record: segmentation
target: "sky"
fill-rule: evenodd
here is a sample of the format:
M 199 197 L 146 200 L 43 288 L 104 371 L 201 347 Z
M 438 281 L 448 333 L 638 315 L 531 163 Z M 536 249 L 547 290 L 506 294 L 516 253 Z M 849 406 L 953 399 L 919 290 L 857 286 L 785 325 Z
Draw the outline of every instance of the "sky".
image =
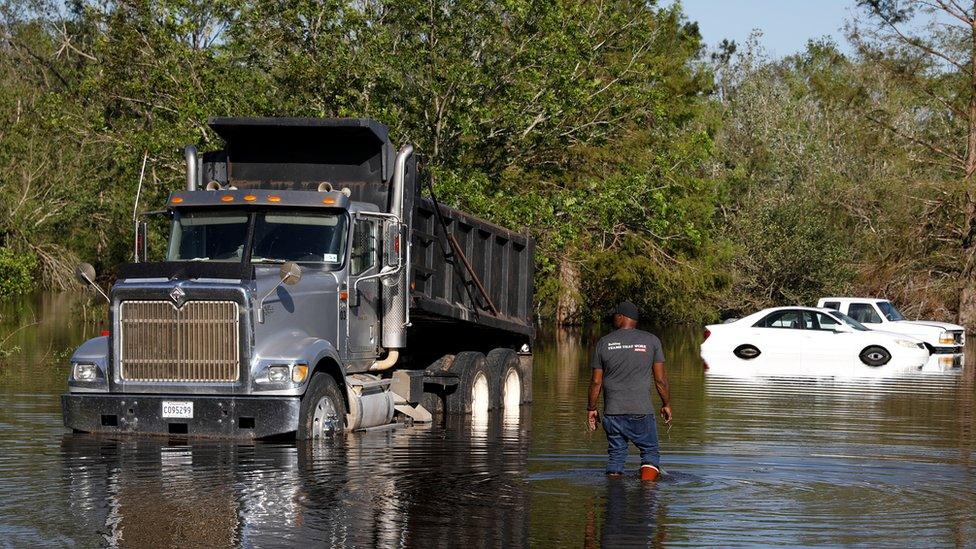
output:
M 741 47 L 754 29 L 760 29 L 763 34 L 762 44 L 770 56 L 777 57 L 788 55 L 804 49 L 808 40 L 831 35 L 840 46 L 844 44 L 843 25 L 855 12 L 856 0 L 680 0 L 689 19 L 698 22 L 701 33 L 709 48 L 713 48 L 724 38 L 735 40 Z

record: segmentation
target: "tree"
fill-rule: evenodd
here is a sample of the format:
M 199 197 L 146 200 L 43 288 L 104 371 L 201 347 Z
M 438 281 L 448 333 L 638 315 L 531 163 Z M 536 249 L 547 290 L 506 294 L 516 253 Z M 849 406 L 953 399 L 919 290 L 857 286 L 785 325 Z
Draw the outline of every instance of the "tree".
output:
M 871 28 L 853 27 L 852 37 L 863 53 L 875 64 L 900 80 L 904 86 L 922 99 L 926 107 L 915 112 L 917 124 L 908 127 L 893 122 L 886 112 L 866 110 L 865 116 L 912 145 L 924 149 L 935 165 L 964 181 L 964 211 L 958 232 L 963 259 L 958 301 L 958 320 L 970 332 L 976 331 L 976 3 L 957 0 L 859 0 L 859 4 L 876 24 Z

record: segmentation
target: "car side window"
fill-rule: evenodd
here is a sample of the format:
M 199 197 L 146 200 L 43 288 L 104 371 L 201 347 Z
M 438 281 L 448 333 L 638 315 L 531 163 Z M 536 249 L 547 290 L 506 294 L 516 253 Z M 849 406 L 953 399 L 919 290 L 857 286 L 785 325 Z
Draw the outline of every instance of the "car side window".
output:
M 802 329 L 800 311 L 787 310 L 785 311 L 779 311 L 772 313 L 756 323 L 755 327 L 777 328 L 786 329 Z
M 829 309 L 831 309 L 839 311 L 840 309 L 840 303 L 836 301 L 827 301 L 829 302 L 824 302 L 823 307 Z
M 873 306 L 869 304 L 859 303 L 852 303 L 849 307 L 848 315 L 863 324 L 877 324 L 882 323 L 882 319 Z
M 372 221 L 365 219 L 357 219 L 354 225 L 353 232 L 350 267 L 350 275 L 354 276 L 362 274 L 371 268 L 376 264 L 376 242 L 375 225 Z
M 818 325 L 818 329 L 826 331 L 833 331 L 840 327 L 840 322 L 834 318 L 828 315 L 821 313 L 816 313 L 816 320 Z

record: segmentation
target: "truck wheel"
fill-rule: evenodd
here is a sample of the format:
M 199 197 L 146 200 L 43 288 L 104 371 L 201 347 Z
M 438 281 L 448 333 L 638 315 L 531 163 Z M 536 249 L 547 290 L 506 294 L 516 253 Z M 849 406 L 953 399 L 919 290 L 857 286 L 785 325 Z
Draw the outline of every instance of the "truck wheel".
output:
M 455 358 L 448 371 L 456 373 L 459 377 L 459 382 L 452 392 L 445 395 L 445 404 L 447 412 L 459 414 L 484 413 L 493 408 L 497 400 L 498 384 L 488 365 L 485 355 L 477 352 L 461 352 Z
M 491 351 L 487 356 L 487 361 L 497 382 L 499 389 L 497 407 L 504 410 L 512 410 L 527 402 L 528 398 L 526 384 L 517 353 L 511 349 L 499 348 Z
M 891 355 L 885 348 L 878 346 L 869 346 L 860 352 L 860 360 L 866 365 L 874 367 L 882 366 L 888 363 L 891 359 Z
M 325 372 L 316 372 L 310 381 L 309 386 L 301 402 L 299 414 L 299 426 L 296 438 L 303 439 L 317 439 L 332 436 L 345 430 L 346 410 L 345 402 L 340 389 L 334 378 Z

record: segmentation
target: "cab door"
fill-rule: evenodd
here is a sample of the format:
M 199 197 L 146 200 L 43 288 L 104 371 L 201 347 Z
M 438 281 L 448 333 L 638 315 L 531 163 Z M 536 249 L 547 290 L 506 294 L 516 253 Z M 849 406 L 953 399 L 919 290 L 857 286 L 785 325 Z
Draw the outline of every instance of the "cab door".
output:
M 378 229 L 376 220 L 365 217 L 355 216 L 353 220 L 351 231 L 349 264 L 347 332 L 346 342 L 347 352 L 350 358 L 375 358 L 378 354 L 380 290 L 380 280 L 375 276 L 380 270 L 379 260 Z
M 854 349 L 856 336 L 848 331 L 840 331 L 841 326 L 839 321 L 828 315 L 813 311 L 803 311 L 804 340 L 802 346 L 802 356 L 803 370 L 806 374 L 816 376 L 845 376 L 851 374 L 856 354 Z

